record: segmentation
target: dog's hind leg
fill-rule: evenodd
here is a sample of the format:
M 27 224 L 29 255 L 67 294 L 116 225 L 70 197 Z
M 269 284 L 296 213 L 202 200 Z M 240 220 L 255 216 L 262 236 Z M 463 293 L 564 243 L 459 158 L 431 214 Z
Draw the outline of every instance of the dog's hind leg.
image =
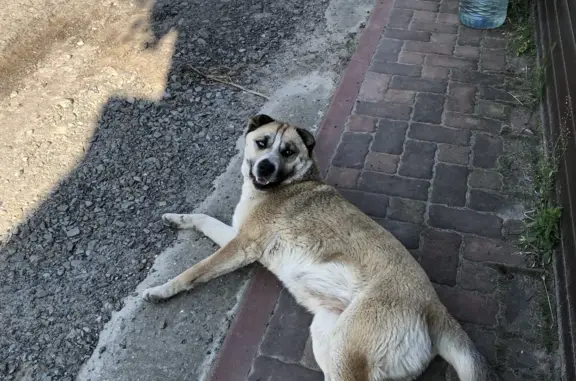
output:
M 311 325 L 310 330 L 312 341 L 312 347 L 315 359 L 318 365 L 324 374 L 325 381 L 330 381 L 328 367 L 330 363 L 330 340 L 333 335 L 333 330 L 340 315 L 327 310 L 322 310 L 315 314 Z
M 169 213 L 162 216 L 163 221 L 169 226 L 176 229 L 196 229 L 205 235 L 221 247 L 222 247 L 232 240 L 236 235 L 236 231 L 230 226 L 214 218 L 204 214 L 177 214 Z
M 329 370 L 331 381 L 364 381 L 405 380 L 416 379 L 426 368 L 432 358 L 432 345 L 425 316 L 418 309 L 411 306 L 399 309 L 396 304 L 391 304 L 384 291 L 378 290 L 377 298 L 367 293 L 357 297 L 344 311 L 334 327 L 330 345 L 330 361 Z

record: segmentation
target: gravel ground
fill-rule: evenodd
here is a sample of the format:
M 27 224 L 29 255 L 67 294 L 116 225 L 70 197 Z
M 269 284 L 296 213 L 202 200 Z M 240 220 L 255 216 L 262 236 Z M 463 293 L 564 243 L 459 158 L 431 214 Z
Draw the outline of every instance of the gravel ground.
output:
M 324 14 L 329 2 L 298 0 L 287 2 L 244 0 L 223 0 L 211 2 L 204 0 L 172 1 L 159 1 L 151 7 L 149 31 L 154 38 L 147 43 L 146 49 L 155 49 L 159 41 L 174 30 L 177 36 L 164 94 L 158 101 L 122 96 L 111 97 L 101 110 L 94 132 L 75 166 L 34 209 L 26 222 L 11 230 L 0 246 L 0 379 L 5 380 L 73 380 L 83 362 L 90 357 L 100 331 L 112 312 L 122 307 L 122 298 L 130 294 L 147 274 L 156 254 L 175 238 L 162 227 L 159 217 L 163 212 L 192 209 L 211 192 L 213 180 L 222 172 L 235 152 L 235 144 L 249 115 L 258 111 L 264 99 L 202 79 L 189 68 L 196 67 L 214 74 L 228 75 L 234 82 L 270 94 L 275 88 L 263 88 L 264 78 L 273 76 L 275 68 L 287 65 L 284 76 L 301 65 L 320 65 L 319 56 L 293 46 L 302 46 L 325 25 Z M 78 113 L 74 99 L 62 99 L 57 106 L 61 116 Z M 38 140 L 33 154 L 58 154 L 60 147 Z M 8 178 L 0 179 L 0 209 L 13 190 Z M 0 146 L 0 154 L 9 156 L 7 146 Z M 36 186 L 33 181 L 27 185 L 33 190 Z M 12 98 L 26 90 L 19 89 Z M 147 28 L 137 23 L 134 28 Z

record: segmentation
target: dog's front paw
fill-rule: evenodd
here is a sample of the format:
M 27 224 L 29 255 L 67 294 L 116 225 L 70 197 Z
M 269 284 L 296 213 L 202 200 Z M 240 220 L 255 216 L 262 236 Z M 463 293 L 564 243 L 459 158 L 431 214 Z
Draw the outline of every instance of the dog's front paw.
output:
M 152 287 L 145 290 L 142 294 L 142 298 L 146 301 L 152 303 L 157 303 L 167 299 L 170 297 L 166 292 L 166 288 L 162 285 L 160 286 Z
M 162 215 L 162 220 L 166 226 L 167 226 L 173 229 L 181 229 L 184 227 L 185 223 L 184 215 L 180 214 L 168 213 Z

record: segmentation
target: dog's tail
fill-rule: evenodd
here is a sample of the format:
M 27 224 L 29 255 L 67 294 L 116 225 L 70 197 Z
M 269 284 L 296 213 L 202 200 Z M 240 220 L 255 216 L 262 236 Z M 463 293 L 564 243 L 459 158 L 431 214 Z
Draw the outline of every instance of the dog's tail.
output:
M 439 302 L 428 315 L 428 323 L 432 342 L 436 349 L 439 355 L 443 358 L 455 369 L 460 381 L 497 381 L 498 377 L 491 368 L 487 361 L 477 350 L 474 344 L 459 324 L 448 312 L 445 307 Z

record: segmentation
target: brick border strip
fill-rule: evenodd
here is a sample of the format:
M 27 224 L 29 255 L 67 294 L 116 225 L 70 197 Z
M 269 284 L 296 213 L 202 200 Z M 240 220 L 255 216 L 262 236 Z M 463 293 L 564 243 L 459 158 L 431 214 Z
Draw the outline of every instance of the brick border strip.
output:
M 270 317 L 273 311 L 282 288 L 281 283 L 267 270 L 259 266 L 256 270 L 242 298 L 237 315 L 228 331 L 208 380 L 213 381 L 245 381 L 249 373 Z M 377 0 L 354 53 L 333 96 L 328 109 L 319 127 L 315 152 L 322 175 L 324 177 L 343 133 L 347 119 L 351 113 L 360 87 L 388 20 L 395 0 Z
M 395 0 L 377 0 L 366 26 L 359 40 L 355 51 L 345 71 L 317 133 L 316 155 L 322 176 L 326 175 L 329 165 L 343 133 L 347 119 L 351 113 L 362 82 L 368 70 L 371 61 L 389 18 Z
M 211 381 L 245 381 L 250 371 L 253 360 L 256 354 L 268 323 L 270 316 L 273 312 L 282 286 L 274 275 L 259 265 L 252 277 L 245 293 L 242 298 L 238 312 L 234 321 L 226 336 L 209 379 Z

